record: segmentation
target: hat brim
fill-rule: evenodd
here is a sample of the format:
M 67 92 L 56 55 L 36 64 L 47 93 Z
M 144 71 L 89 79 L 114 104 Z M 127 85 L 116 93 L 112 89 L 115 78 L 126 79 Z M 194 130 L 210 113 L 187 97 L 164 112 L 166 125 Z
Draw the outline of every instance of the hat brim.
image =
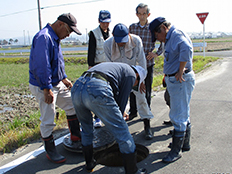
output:
M 74 26 L 69 26 L 76 34 L 81 35 L 83 34 Z
M 107 23 L 111 22 L 111 19 L 107 18 L 109 19 L 99 20 L 101 22 L 107 22 Z
M 115 42 L 118 43 L 127 43 L 129 40 L 129 36 L 127 35 L 123 37 L 120 37 L 114 36 Z

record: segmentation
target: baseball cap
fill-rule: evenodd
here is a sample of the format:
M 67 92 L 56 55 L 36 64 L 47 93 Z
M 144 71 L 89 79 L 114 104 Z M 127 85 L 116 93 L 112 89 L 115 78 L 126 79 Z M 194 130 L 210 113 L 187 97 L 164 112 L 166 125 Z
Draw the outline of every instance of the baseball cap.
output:
M 111 15 L 109 11 L 105 10 L 101 10 L 99 13 L 99 21 L 102 22 L 111 22 Z
M 76 27 L 77 22 L 75 17 L 70 13 L 65 13 L 61 15 L 57 18 L 57 19 L 61 21 L 66 23 L 76 34 L 81 35 L 82 35 L 81 33 Z
M 138 73 L 140 78 L 139 85 L 139 89 L 141 84 L 145 79 L 147 74 L 147 71 L 143 68 L 141 66 L 137 65 L 136 66 L 132 65 L 132 66 Z
M 125 43 L 129 41 L 129 31 L 128 29 L 124 24 L 120 23 L 116 25 L 115 26 L 112 33 L 113 33 L 114 39 L 116 43 Z
M 152 36 L 152 41 L 153 43 L 156 39 L 155 36 L 154 31 L 156 31 L 161 24 L 167 20 L 163 17 L 159 17 L 157 18 L 156 18 L 150 23 L 149 28 L 150 31 Z

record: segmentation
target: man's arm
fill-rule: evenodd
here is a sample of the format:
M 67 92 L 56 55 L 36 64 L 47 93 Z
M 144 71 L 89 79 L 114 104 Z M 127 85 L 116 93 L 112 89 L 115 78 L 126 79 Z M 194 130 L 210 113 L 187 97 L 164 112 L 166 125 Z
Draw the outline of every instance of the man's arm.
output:
M 87 58 L 89 67 L 91 67 L 95 65 L 96 48 L 96 39 L 92 31 L 90 31 L 89 39 L 88 52 L 88 56 Z
M 52 70 L 50 62 L 52 61 L 52 58 L 50 57 L 52 49 L 51 43 L 49 38 L 45 36 L 41 36 L 38 38 L 37 39 L 32 52 L 31 54 L 33 54 L 32 57 L 33 59 L 32 64 L 33 74 L 37 81 L 41 90 L 45 89 L 51 89 L 52 87 Z

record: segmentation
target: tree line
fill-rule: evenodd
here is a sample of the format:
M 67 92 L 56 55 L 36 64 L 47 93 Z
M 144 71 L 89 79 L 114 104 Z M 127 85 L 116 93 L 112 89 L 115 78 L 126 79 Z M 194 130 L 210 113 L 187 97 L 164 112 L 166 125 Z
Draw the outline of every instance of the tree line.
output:
M 13 43 L 17 44 L 18 43 L 18 39 L 12 40 L 14 39 L 9 39 L 8 41 L 5 39 L 1 40 L 0 41 L 0 45 L 8 45 L 6 44 L 12 45 Z

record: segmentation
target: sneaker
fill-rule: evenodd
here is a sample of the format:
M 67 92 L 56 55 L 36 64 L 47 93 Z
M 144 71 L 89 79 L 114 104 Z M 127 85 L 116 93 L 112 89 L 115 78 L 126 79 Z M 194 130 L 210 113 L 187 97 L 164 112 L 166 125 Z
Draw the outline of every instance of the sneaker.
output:
M 98 118 L 96 118 L 94 122 L 94 126 L 95 128 L 99 128 L 102 127 L 102 123 L 100 119 Z

